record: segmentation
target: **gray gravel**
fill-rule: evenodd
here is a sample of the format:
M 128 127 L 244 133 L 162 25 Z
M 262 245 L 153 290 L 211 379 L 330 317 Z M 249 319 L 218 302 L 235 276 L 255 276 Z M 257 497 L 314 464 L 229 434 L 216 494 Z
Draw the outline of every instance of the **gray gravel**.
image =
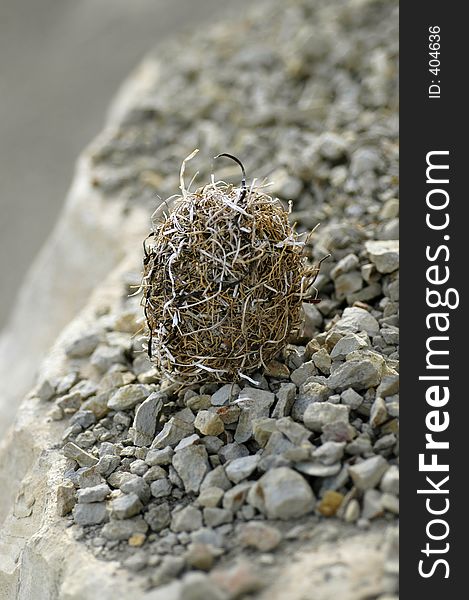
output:
M 59 492 L 61 515 L 68 514 L 99 557 L 119 560 L 145 575 L 149 586 L 159 586 L 196 568 L 210 570 L 219 562 L 225 569 L 225 584 L 241 547 L 251 548 L 252 563 L 240 578 L 257 589 L 264 584 L 254 572 L 269 563 L 262 553 L 290 552 L 284 529 L 302 523 L 309 529 L 334 518 L 353 527 L 395 522 L 399 511 L 399 422 L 398 241 L 391 237 L 398 214 L 397 196 L 396 45 L 396 18 L 393 4 L 377 1 L 358 10 L 338 2 L 325 6 L 310 0 L 274 4 L 250 20 L 249 32 L 236 23 L 189 38 L 191 50 L 173 62 L 170 48 L 163 50 L 162 75 L 165 85 L 151 92 L 129 114 L 121 129 L 99 146 L 95 154 L 96 183 L 112 198 L 119 194 L 127 198 L 130 211 L 134 203 L 155 205 L 154 190 L 141 172 L 150 172 L 163 198 L 177 191 L 177 163 L 197 145 L 205 157 L 227 149 L 243 158 L 251 176 L 269 175 L 280 198 L 292 201 L 292 218 L 304 232 L 322 224 L 310 235 L 309 258 L 315 262 L 330 253 L 317 281 L 320 304 L 306 305 L 303 329 L 292 334 L 287 347 L 266 372 L 253 375 L 257 384 L 240 381 L 218 386 L 208 382 L 181 389 L 159 380 L 142 353 L 146 340 L 139 332 L 139 298 L 128 298 L 128 281 L 123 285 L 122 306 L 96 318 L 94 333 L 100 339 L 94 350 L 87 337 L 73 341 L 70 364 L 77 378 L 43 383 L 37 394 L 51 404 L 51 418 L 65 420 L 64 453 L 70 462 Z M 165 557 L 151 568 L 135 554 L 142 545 L 147 556 Z M 237 177 L 237 172 L 220 164 L 217 177 Z M 201 162 L 190 166 L 206 179 L 208 166 Z M 80 507 L 105 506 L 97 515 Z M 108 486 L 110 496 L 102 501 L 98 492 Z M 108 541 L 94 547 L 92 541 L 100 537 Z M 139 264 L 130 280 L 139 281 Z M 122 321 L 136 325 L 120 331 Z

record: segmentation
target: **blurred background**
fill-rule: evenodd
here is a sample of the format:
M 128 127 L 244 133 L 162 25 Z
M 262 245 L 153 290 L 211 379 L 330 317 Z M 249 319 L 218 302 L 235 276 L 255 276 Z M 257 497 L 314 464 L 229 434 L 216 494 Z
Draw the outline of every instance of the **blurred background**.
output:
M 120 84 L 147 51 L 173 33 L 204 26 L 224 14 L 237 13 L 248 4 L 246 0 L 96 0 L 0 0 L 0 329 L 4 325 L 21 281 L 29 265 L 52 229 L 72 178 L 74 163 L 79 153 L 102 128 L 107 108 Z

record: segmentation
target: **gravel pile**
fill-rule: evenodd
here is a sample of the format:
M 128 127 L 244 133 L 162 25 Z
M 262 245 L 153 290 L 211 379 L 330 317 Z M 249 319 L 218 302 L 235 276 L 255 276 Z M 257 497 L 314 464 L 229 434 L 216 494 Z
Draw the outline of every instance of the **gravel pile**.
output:
M 394 525 L 399 512 L 398 428 L 399 406 L 399 276 L 396 83 L 397 19 L 394 3 L 376 1 L 323 3 L 302 0 L 270 4 L 253 16 L 183 40 L 188 51 L 173 57 L 174 46 L 160 50 L 162 84 L 129 113 L 124 123 L 95 150 L 96 182 L 113 197 L 124 194 L 130 204 L 154 201 L 155 189 L 163 197 L 177 190 L 177 165 L 196 145 L 206 157 L 227 150 L 241 157 L 251 176 L 270 176 L 273 194 L 293 202 L 292 220 L 304 231 L 321 224 L 311 237 L 310 257 L 313 263 L 330 253 L 316 282 L 321 304 L 304 304 L 304 325 L 281 356 L 249 383 L 196 384 L 183 388 L 159 380 L 143 349 L 141 299 L 128 297 L 131 284 L 139 284 L 138 266 L 123 284 L 121 307 L 97 313 L 94 329 L 68 345 L 69 373 L 60 380 L 43 382 L 36 395 L 53 403 L 49 417 L 66 421 L 62 450 L 70 463 L 58 492 L 58 511 L 101 558 L 121 560 L 131 571 L 141 571 L 149 588 L 183 577 L 184 598 L 237 598 L 263 588 L 262 568 L 274 568 L 279 548 L 285 553 L 314 529 L 317 537 L 332 517 L 350 525 L 351 531 L 372 526 L 377 519 Z M 396 593 L 396 539 L 390 528 L 389 553 L 382 593 Z M 227 168 L 218 178 L 238 173 Z M 234 560 L 242 553 L 250 562 Z

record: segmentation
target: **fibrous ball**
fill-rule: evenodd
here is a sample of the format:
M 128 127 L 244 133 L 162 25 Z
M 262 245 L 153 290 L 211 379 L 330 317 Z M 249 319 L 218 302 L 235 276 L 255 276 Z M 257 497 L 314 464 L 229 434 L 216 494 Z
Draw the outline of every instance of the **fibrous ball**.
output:
M 149 331 L 148 351 L 160 372 L 174 381 L 189 382 L 204 380 L 233 381 L 266 366 L 286 345 L 289 334 L 300 325 L 302 303 L 318 272 L 317 268 L 308 266 L 304 253 L 304 244 L 289 222 L 288 213 L 278 201 L 257 188 L 236 187 L 213 181 L 192 193 L 187 192 L 182 183 L 182 195 L 175 198 L 170 209 L 162 214 L 144 244 L 143 306 Z

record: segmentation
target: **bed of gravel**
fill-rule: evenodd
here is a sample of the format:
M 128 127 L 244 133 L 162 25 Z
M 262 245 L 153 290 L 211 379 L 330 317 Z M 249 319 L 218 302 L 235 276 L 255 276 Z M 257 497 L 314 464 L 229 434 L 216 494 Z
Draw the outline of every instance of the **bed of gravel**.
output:
M 141 299 L 128 296 L 140 279 L 140 265 L 122 282 L 122 306 L 98 312 L 92 331 L 68 344 L 69 373 L 60 380 L 43 382 L 36 395 L 51 403 L 50 419 L 67 421 L 62 447 L 69 464 L 57 496 L 59 512 L 100 558 L 120 560 L 131 572 L 139 572 L 150 588 L 192 572 L 212 572 L 206 598 L 236 598 L 263 588 L 263 570 L 275 569 L 277 557 L 306 544 L 310 532 L 334 537 L 324 523 L 342 522 L 350 534 L 377 521 L 395 526 L 399 512 L 399 327 L 399 267 L 397 177 L 397 7 L 393 1 L 325 2 L 295 1 L 269 4 L 235 23 L 201 31 L 158 51 L 162 81 L 95 150 L 96 182 L 110 197 L 126 196 L 129 208 L 136 202 L 155 208 L 155 192 L 165 197 L 177 191 L 178 164 L 195 147 L 201 148 L 201 180 L 209 176 L 206 157 L 226 150 L 243 158 L 249 175 L 273 180 L 272 193 L 293 202 L 292 219 L 305 231 L 320 225 L 311 237 L 310 257 L 313 262 L 330 253 L 317 282 L 321 304 L 306 304 L 304 325 L 281 356 L 251 383 L 203 384 L 180 388 L 160 380 L 143 349 Z M 388 572 L 381 592 L 391 594 L 397 590 L 395 530 L 390 527 Z M 199 575 L 187 586 L 185 599 L 200 598 L 209 577 Z M 231 559 L 242 553 L 250 561 L 232 566 Z M 237 174 L 231 167 L 216 173 L 219 178 Z

